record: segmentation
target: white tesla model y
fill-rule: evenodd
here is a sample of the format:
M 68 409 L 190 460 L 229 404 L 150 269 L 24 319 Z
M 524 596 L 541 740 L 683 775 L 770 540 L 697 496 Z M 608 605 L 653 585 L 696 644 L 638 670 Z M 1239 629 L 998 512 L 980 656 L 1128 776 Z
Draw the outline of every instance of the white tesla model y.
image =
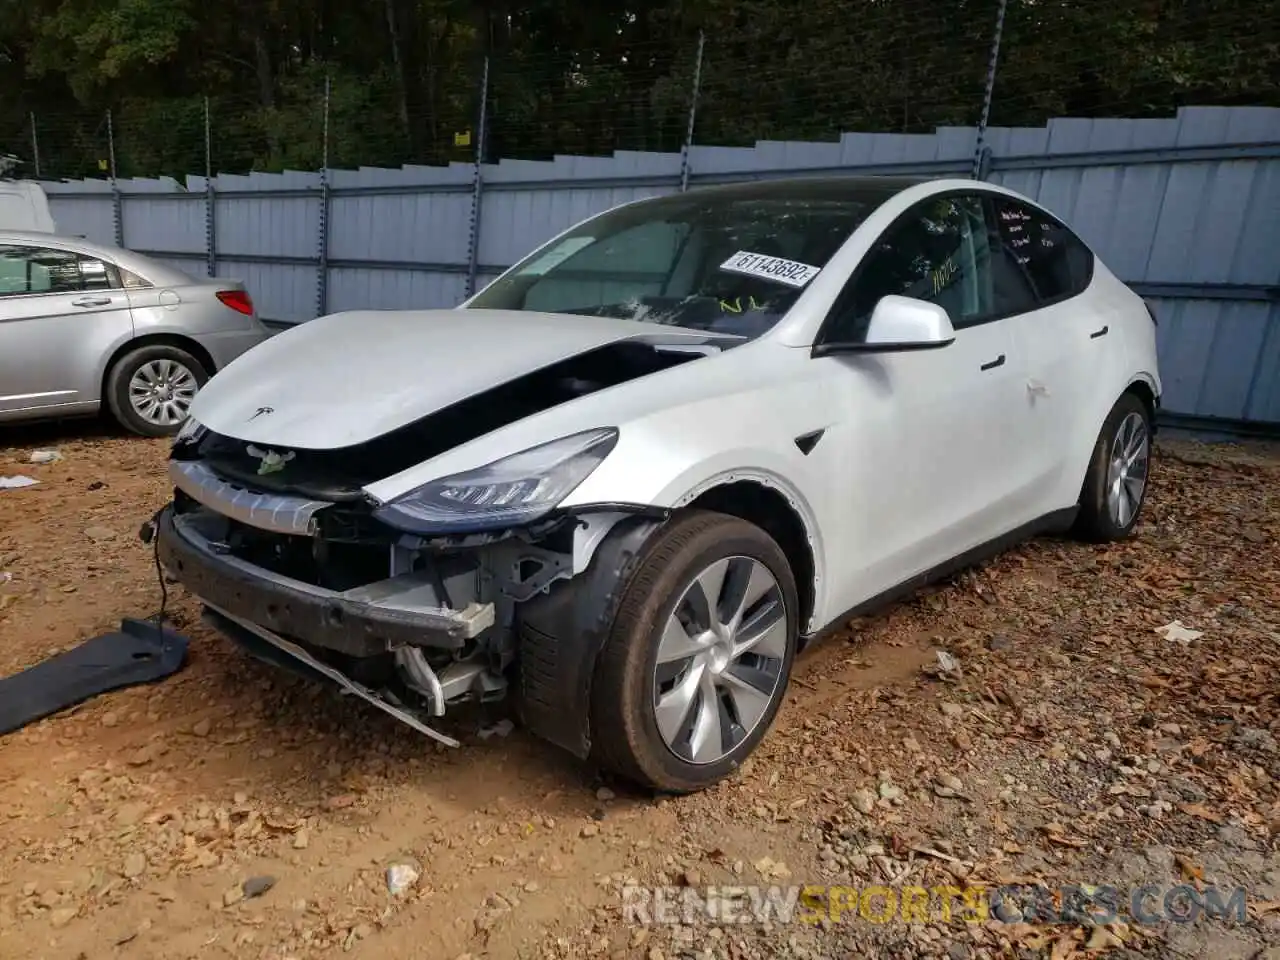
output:
M 456 309 L 328 315 L 273 338 L 220 371 L 198 395 L 169 461 L 175 499 L 155 517 L 158 556 L 225 631 L 259 654 L 323 674 L 423 732 L 454 743 L 427 723 L 462 703 L 511 697 L 533 733 L 643 784 L 673 792 L 701 789 L 732 772 L 767 733 L 784 693 L 797 649 L 857 613 L 1037 532 L 1070 530 L 1095 541 L 1129 536 L 1143 504 L 1154 415 L 1160 397 L 1154 316 L 1059 219 L 1025 197 L 973 180 L 816 178 L 739 184 L 630 203 L 573 226 Z

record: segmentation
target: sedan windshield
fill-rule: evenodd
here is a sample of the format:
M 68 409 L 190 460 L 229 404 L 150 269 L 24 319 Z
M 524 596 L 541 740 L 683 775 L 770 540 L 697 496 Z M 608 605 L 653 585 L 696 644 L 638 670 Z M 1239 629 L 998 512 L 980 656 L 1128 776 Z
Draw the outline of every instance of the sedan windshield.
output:
M 801 293 L 869 214 L 904 185 L 894 181 L 814 179 L 810 181 L 768 182 L 702 190 L 624 206 L 585 223 L 537 251 L 480 293 L 467 307 L 581 314 L 659 323 L 748 338 L 761 336 L 789 310 Z

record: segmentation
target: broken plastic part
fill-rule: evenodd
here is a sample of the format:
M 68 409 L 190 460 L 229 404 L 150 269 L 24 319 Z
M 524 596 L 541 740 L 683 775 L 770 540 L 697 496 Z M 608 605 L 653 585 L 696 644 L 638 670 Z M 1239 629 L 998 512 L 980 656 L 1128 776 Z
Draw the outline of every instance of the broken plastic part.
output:
M 332 505 L 328 502 L 270 493 L 260 493 L 222 479 L 203 462 L 170 460 L 168 473 L 175 486 L 196 501 L 219 514 L 256 528 L 289 535 L 310 536 L 316 532 L 316 513 Z

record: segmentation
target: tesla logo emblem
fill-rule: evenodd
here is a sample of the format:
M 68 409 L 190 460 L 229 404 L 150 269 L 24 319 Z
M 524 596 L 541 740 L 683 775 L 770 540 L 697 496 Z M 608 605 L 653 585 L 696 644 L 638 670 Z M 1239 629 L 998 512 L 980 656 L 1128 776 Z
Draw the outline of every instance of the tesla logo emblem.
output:
M 274 408 L 269 406 L 260 406 L 252 416 L 248 418 L 248 422 L 260 416 L 274 414 Z

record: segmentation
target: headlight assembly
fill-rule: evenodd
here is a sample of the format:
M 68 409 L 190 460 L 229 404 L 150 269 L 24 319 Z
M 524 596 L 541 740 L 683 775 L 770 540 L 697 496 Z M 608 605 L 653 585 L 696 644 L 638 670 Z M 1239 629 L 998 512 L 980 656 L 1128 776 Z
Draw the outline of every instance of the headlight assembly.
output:
M 615 446 L 618 436 L 617 428 L 601 428 L 564 437 L 520 452 L 481 467 L 430 482 L 383 505 L 374 512 L 375 518 L 397 529 L 423 535 L 432 535 L 489 530 L 525 525 L 549 513 L 592 473 Z
M 192 417 L 189 414 L 174 439 L 174 445 L 199 442 L 207 431 L 205 427 Z

